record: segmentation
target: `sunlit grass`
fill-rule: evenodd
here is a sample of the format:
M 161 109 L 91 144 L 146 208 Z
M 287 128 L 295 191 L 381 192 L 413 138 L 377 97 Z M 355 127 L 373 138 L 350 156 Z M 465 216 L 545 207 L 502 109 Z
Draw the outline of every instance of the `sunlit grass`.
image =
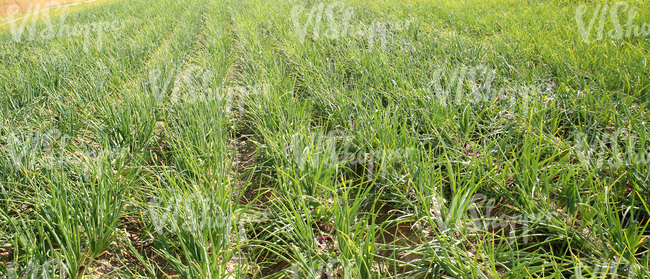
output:
M 39 34 L 29 39 L 29 27 L 41 32 L 49 23 L 28 21 L 21 42 L 8 29 L 0 32 L 0 257 L 0 276 L 14 277 L 239 278 L 605 278 L 644 278 L 650 276 L 648 255 L 650 175 L 647 98 L 650 87 L 647 62 L 650 36 L 583 41 L 575 17 L 576 6 L 586 4 L 589 17 L 598 3 L 570 1 L 355 1 L 333 2 L 248 0 L 118 1 L 102 2 L 67 14 L 65 24 L 82 26 L 102 22 L 117 22 L 120 28 L 106 32 L 48 38 Z M 628 2 L 639 9 L 634 24 L 650 23 L 650 11 L 644 1 Z

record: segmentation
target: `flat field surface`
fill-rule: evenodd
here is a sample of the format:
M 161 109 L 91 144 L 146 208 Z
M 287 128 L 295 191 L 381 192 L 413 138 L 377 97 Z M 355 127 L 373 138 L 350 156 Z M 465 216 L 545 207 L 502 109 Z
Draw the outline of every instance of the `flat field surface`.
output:
M 59 9 L 5 24 L 0 30 L 0 277 L 17 278 L 648 278 L 650 274 L 650 134 L 650 4 L 646 1 L 615 2 L 554 0 L 376 0 L 313 1 L 279 0 L 112 0 Z M 26 13 L 25 5 L 11 12 Z M 3 15 L 11 9 L 2 3 Z

